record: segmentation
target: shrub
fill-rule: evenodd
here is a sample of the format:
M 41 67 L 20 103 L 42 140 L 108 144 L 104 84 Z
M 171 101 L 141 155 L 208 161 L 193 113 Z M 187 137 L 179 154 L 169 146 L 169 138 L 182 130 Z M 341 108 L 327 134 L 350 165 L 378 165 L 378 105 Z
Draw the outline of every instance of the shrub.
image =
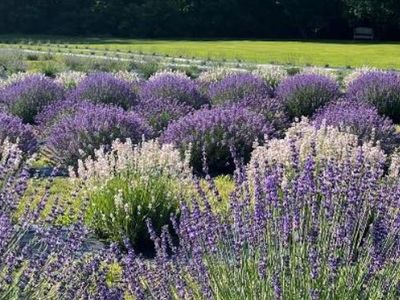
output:
M 264 96 L 265 97 L 271 94 L 271 88 L 267 86 L 265 82 L 260 78 L 253 75 L 244 73 L 245 74 L 236 74 L 225 77 L 224 79 L 220 81 L 210 85 L 209 94 L 211 101 L 213 105 L 218 105 L 230 103 L 235 103 L 239 102 L 245 98 L 250 97 Z
M 150 125 L 154 128 L 157 133 L 161 133 L 168 125 L 169 123 L 178 119 L 185 116 L 194 110 L 193 107 L 179 101 L 175 99 L 163 98 L 161 99 L 157 98 L 155 99 L 145 99 L 141 100 L 137 106 L 135 107 L 135 111 L 147 119 Z
M 21 52 L 13 50 L 4 49 L 0 49 L 0 69 L 4 69 L 8 74 L 11 74 L 20 72 L 24 72 L 27 70 L 27 66 L 25 62 L 24 61 L 24 56 Z
M 182 160 L 179 152 L 170 145 L 161 145 L 156 141 L 148 141 L 136 146 L 128 139 L 125 144 L 118 141 L 113 142 L 111 151 L 107 152 L 102 148 L 95 151 L 94 159 L 90 158 L 84 161 L 80 161 L 77 173 L 70 173 L 73 180 L 83 183 L 88 191 L 89 203 L 87 222 L 101 237 L 110 239 L 122 243 L 126 237 L 139 249 L 146 250 L 151 243 L 149 239 L 145 219 L 150 218 L 159 233 L 163 225 L 169 224 L 170 214 L 176 213 L 183 194 L 185 193 L 185 185 L 189 186 L 191 182 L 191 171 L 188 160 Z
M 47 105 L 63 98 L 64 93 L 62 88 L 51 80 L 38 75 L 32 75 L 5 88 L 0 94 L 0 100 L 7 108 L 10 113 L 21 118 L 26 123 L 32 123 L 36 115 Z
M 218 82 L 225 78 L 225 77 L 241 73 L 241 71 L 235 70 L 228 68 L 218 67 L 220 68 L 216 68 L 205 71 L 200 74 L 197 80 L 202 87 L 207 87 L 211 84 Z
M 23 124 L 22 120 L 19 118 L 0 111 L 0 145 L 7 139 L 12 143 L 17 144 L 20 149 L 25 152 L 34 152 L 37 147 L 37 142 L 34 134 L 32 129 L 30 125 Z
M 285 130 L 289 125 L 288 118 L 284 110 L 284 106 L 282 104 L 278 99 L 259 95 L 261 96 L 254 96 L 246 97 L 241 101 L 233 106 L 242 107 L 257 113 L 263 115 L 268 122 L 270 122 L 279 134 Z
M 111 74 L 105 73 L 93 73 L 85 78 L 70 95 L 71 98 L 85 100 L 98 103 L 118 105 L 126 109 L 136 104 L 137 97 L 129 83 L 123 80 L 118 79 Z
M 100 293 L 108 299 L 115 299 L 115 293 L 112 288 L 107 288 L 107 282 L 110 283 L 109 272 L 110 266 L 115 260 L 100 242 L 89 242 L 89 232 L 79 217 L 73 226 L 63 227 L 54 225 L 55 221 L 63 212 L 59 202 L 49 208 L 50 212 L 44 221 L 39 219 L 48 203 L 49 197 L 47 188 L 44 196 L 40 196 L 40 202 L 36 205 L 29 201 L 27 209 L 23 211 L 23 218 L 19 219 L 15 217 L 22 201 L 21 200 L 27 188 L 29 176 L 28 168 L 19 149 L 14 144 L 4 143 L 0 145 L 0 275 L 0 298 L 11 299 L 82 299 L 88 295 L 98 298 Z M 103 271 L 104 276 L 97 276 Z
M 148 137 L 152 135 L 152 131 L 149 125 L 143 119 L 133 112 L 126 112 L 121 108 L 110 106 L 98 105 L 96 106 L 86 106 L 79 110 L 74 114 L 65 116 L 56 124 L 51 129 L 46 142 L 47 148 L 52 152 L 53 158 L 65 165 L 76 165 L 78 160 L 93 154 L 95 149 L 103 145 L 108 147 L 116 138 L 124 139 L 129 138 L 135 143 L 139 142 L 143 136 Z
M 351 133 L 359 137 L 360 142 L 366 142 L 371 141 L 375 143 L 379 141 L 382 148 L 391 152 L 398 142 L 398 137 L 392 121 L 379 115 L 375 107 L 367 103 L 358 102 L 346 100 L 342 100 L 334 103 L 329 104 L 318 112 L 314 117 L 314 122 L 317 127 L 320 127 L 324 122 L 326 125 L 338 127 L 342 131 Z
M 385 162 L 386 156 L 379 146 L 375 146 L 371 143 L 366 143 L 359 147 L 358 136 L 345 132 L 341 132 L 338 128 L 321 123 L 317 129 L 308 119 L 304 118 L 299 122 L 294 124 L 287 131 L 284 139 L 273 139 L 260 146 L 256 147 L 253 152 L 251 158 L 248 168 L 250 173 L 249 177 L 254 178 L 256 173 L 265 170 L 266 165 L 274 164 L 281 165 L 288 170 L 292 170 L 293 149 L 296 149 L 297 163 L 302 167 L 306 162 L 308 157 L 315 152 L 314 159 L 316 165 L 322 165 L 330 161 L 340 162 L 342 163 L 347 162 L 353 164 L 356 162 L 360 149 L 366 161 L 373 166 L 378 167 Z
M 129 284 L 135 298 L 144 293 L 157 293 L 157 298 L 166 299 L 177 294 L 179 298 L 210 299 L 371 299 L 378 298 L 395 299 L 399 297 L 398 284 L 400 280 L 399 263 L 399 237 L 398 184 L 388 185 L 382 177 L 384 169 L 372 167 L 364 158 L 361 150 L 356 150 L 359 154 L 353 169 L 346 162 L 334 160 L 318 169 L 312 154 L 301 167 L 296 160 L 297 154 L 294 149 L 291 164 L 297 166 L 290 178 L 284 175 L 279 165 L 270 165 L 258 168 L 261 172 L 257 175 L 254 186 L 244 179 L 232 195 L 229 214 L 223 219 L 205 204 L 203 209 L 196 203 L 190 206 L 182 205 L 180 220 L 175 223 L 180 245 L 169 254 L 169 240 L 168 229 L 164 230 L 160 236 L 152 234 L 158 251 L 154 264 L 142 264 L 131 255 L 129 262 L 135 261 L 134 265 L 125 263 L 125 273 L 144 280 L 132 280 Z M 252 189 L 257 191 L 252 198 L 245 192 Z
M 48 135 L 56 124 L 66 116 L 71 116 L 75 114 L 79 111 L 84 109 L 88 110 L 92 108 L 95 109 L 98 107 L 98 104 L 83 100 L 68 98 L 68 99 L 57 101 L 47 106 L 36 116 L 35 121 L 39 130 L 39 134 L 44 137 Z
M 281 81 L 288 77 L 288 75 L 287 71 L 283 68 L 279 66 L 270 66 L 266 67 L 259 67 L 251 72 L 253 75 L 261 78 L 265 81 L 268 86 L 275 90 Z
M 285 107 L 288 114 L 291 118 L 303 116 L 309 116 L 313 114 L 315 110 L 332 100 L 336 100 L 339 96 L 339 87 L 335 82 L 328 78 L 320 75 L 308 74 L 299 74 L 285 80 L 278 86 L 276 94 L 278 99 L 280 99 Z
M 309 74 L 318 75 L 330 78 L 332 81 L 336 81 L 338 76 L 337 72 L 331 69 L 324 68 L 318 67 L 305 67 L 301 72 L 301 74 Z
M 121 80 L 131 83 L 132 86 L 134 87 L 138 86 L 137 85 L 141 80 L 139 76 L 136 72 L 130 72 L 125 70 L 121 70 L 114 73 L 113 74 L 115 77 Z
M 368 102 L 376 107 L 379 113 L 390 117 L 396 121 L 400 121 L 400 76 L 396 73 L 372 72 L 368 72 L 361 76 L 350 84 L 347 91 L 347 95 L 351 99 Z
M 235 168 L 231 151 L 233 151 L 240 157 L 247 161 L 251 152 L 253 143 L 267 135 L 273 134 L 272 125 L 261 115 L 243 108 L 233 106 L 228 108 L 217 108 L 210 110 L 204 109 L 182 118 L 170 124 L 160 139 L 164 142 L 173 144 L 183 151 L 191 150 L 191 164 L 196 172 L 201 173 L 202 169 L 203 154 L 206 156 L 207 164 L 212 175 L 223 173 L 231 173 Z
M 41 78 L 45 78 L 46 77 L 42 74 L 37 73 L 33 74 L 34 73 L 17 72 L 19 73 L 14 73 L 4 79 L 3 80 L 0 84 L 0 89 L 5 88 L 16 83 L 20 81 L 22 81 L 29 77 L 34 76 L 32 75 L 43 77 Z
M 83 80 L 85 79 L 86 75 L 85 73 L 77 71 L 65 71 L 67 72 L 62 72 L 57 74 L 55 80 L 55 82 L 59 84 L 65 88 L 65 89 L 70 90 L 76 88 L 79 83 Z
M 350 72 L 344 77 L 343 82 L 343 86 L 346 88 L 348 88 L 350 84 L 356 80 L 361 76 L 362 76 L 367 73 L 371 72 L 375 72 L 379 71 L 378 69 L 371 67 L 360 67 L 362 68 L 358 68 Z
M 149 99 L 172 99 L 184 104 L 197 108 L 202 106 L 207 103 L 206 99 L 200 94 L 198 87 L 195 82 L 185 75 L 178 72 L 171 73 L 171 72 L 156 74 L 143 84 L 141 88 L 140 94 L 142 101 L 149 101 Z

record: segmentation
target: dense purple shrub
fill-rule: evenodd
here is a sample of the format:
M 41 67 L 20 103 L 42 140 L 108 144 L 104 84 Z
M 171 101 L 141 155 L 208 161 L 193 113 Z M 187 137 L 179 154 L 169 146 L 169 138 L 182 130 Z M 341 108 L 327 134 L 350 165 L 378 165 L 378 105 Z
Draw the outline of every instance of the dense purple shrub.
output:
M 6 138 L 12 143 L 17 143 L 21 150 L 25 152 L 32 152 L 36 150 L 37 146 L 37 141 L 34 134 L 31 126 L 27 124 L 23 124 L 22 120 L 19 118 L 0 111 L 0 144 L 3 143 Z
M 172 98 L 155 98 L 153 99 L 142 99 L 139 103 L 135 108 L 136 112 L 147 119 L 150 125 L 154 128 L 157 133 L 161 133 L 168 125 L 172 121 L 174 121 L 192 112 L 194 109 L 193 107 Z
M 218 105 L 230 103 L 235 103 L 239 102 L 245 98 L 254 97 L 265 97 L 271 95 L 272 89 L 268 87 L 263 79 L 248 73 L 239 73 L 230 75 L 219 81 L 210 85 L 209 90 L 209 94 L 211 101 L 213 105 Z
M 182 203 L 180 221 L 173 223 L 179 237 L 179 247 L 170 244 L 171 239 L 167 228 L 157 237 L 149 224 L 157 251 L 155 265 L 145 264 L 134 257 L 132 251 L 128 257 L 133 264 L 125 264 L 125 274 L 130 274 L 129 286 L 136 297 L 147 293 L 166 300 L 177 292 L 182 300 L 194 295 L 200 295 L 199 299 L 349 299 L 371 299 L 383 294 L 385 299 L 399 299 L 400 232 L 399 189 L 398 182 L 391 186 L 382 177 L 385 170 L 370 166 L 360 150 L 356 164 L 350 167 L 348 162 L 333 161 L 317 166 L 312 156 L 308 158 L 304 166 L 298 164 L 298 153 L 295 148 L 292 155 L 293 172 L 288 176 L 279 165 L 269 165 L 251 181 L 246 180 L 244 173 L 237 173 L 237 188 L 231 195 L 229 212 L 223 217 L 213 209 L 213 204 L 206 197 L 188 204 Z M 145 284 L 136 278 L 146 278 Z
M 35 121 L 37 125 L 40 136 L 45 136 L 51 131 L 52 127 L 58 123 L 61 119 L 67 116 L 70 116 L 76 113 L 80 110 L 84 109 L 88 110 L 93 107 L 95 109 L 101 104 L 95 104 L 95 103 L 84 100 L 68 98 L 60 101 L 57 101 L 47 106 L 36 116 Z
M 339 127 L 342 130 L 357 135 L 361 142 L 371 141 L 375 142 L 379 141 L 382 148 L 388 151 L 393 150 L 399 140 L 395 127 L 390 119 L 380 116 L 375 107 L 370 104 L 357 101 L 345 100 L 341 100 L 329 104 L 325 107 L 319 110 L 314 117 L 314 123 L 318 128 L 324 121 L 328 125 Z
M 48 193 L 39 197 L 40 201 L 21 201 L 28 185 L 29 173 L 18 151 L 8 151 L 8 156 L 3 156 L 4 147 L 0 144 L 0 271 L 0 299 L 47 299 L 55 297 L 64 300 L 91 298 L 100 299 L 122 299 L 123 292 L 120 287 L 108 287 L 106 275 L 109 271 L 109 266 L 116 258 L 117 253 L 115 246 L 111 246 L 110 250 L 98 242 L 94 251 L 93 242 L 89 242 L 89 232 L 84 225 L 83 215 L 87 202 L 83 199 L 82 214 L 78 215 L 74 223 L 68 226 L 55 225 L 57 218 L 66 213 L 58 200 L 52 204 Z M 16 218 L 18 211 L 21 207 L 25 208 L 22 218 Z M 53 182 L 54 178 L 49 178 L 49 184 Z M 2 184 L 3 179 L 7 180 L 6 184 Z M 49 296 L 50 289 L 53 296 Z
M 146 102 L 151 101 L 151 99 L 171 99 L 180 103 L 191 106 L 195 108 L 199 108 L 207 103 L 207 99 L 203 96 L 202 96 L 196 83 L 189 78 L 178 74 L 166 73 L 164 74 L 159 74 L 145 82 L 141 87 L 140 94 L 141 99 Z
M 390 117 L 396 121 L 400 121 L 400 75 L 396 73 L 382 72 L 374 71 L 362 75 L 351 83 L 348 88 L 347 93 L 348 98 L 355 100 L 364 101 L 374 105 L 378 109 L 379 113 Z
M 117 78 L 111 74 L 107 73 L 100 73 L 91 74 L 81 81 L 75 90 L 71 92 L 70 97 L 73 99 L 78 99 L 90 101 L 96 103 L 111 104 L 120 106 L 126 109 L 136 104 L 137 97 L 130 83 Z
M 233 161 L 233 151 L 246 162 L 249 160 L 253 144 L 256 141 L 262 140 L 264 136 L 273 134 L 272 125 L 261 115 L 243 108 L 234 106 L 227 108 L 215 108 L 210 110 L 206 109 L 201 110 L 182 118 L 175 122 L 171 123 L 162 135 L 161 140 L 165 143 L 169 143 L 173 144 L 183 151 L 188 150 L 191 146 L 191 162 L 196 172 L 202 173 L 202 167 L 203 155 L 205 155 L 210 174 L 231 173 L 235 167 Z
M 288 114 L 291 118 L 303 116 L 310 116 L 320 107 L 329 102 L 335 100 L 339 97 L 340 93 L 338 84 L 329 78 L 321 75 L 311 74 L 299 74 L 288 78 L 281 82 L 276 91 L 277 98 L 281 101 L 285 107 Z
M 283 130 L 287 128 L 289 124 L 289 120 L 282 104 L 278 99 L 265 96 L 257 95 L 243 98 L 238 104 L 232 104 L 238 107 L 242 107 L 260 114 L 264 116 L 266 120 L 272 124 L 277 131 L 277 133 L 283 133 Z
M 143 137 L 150 137 L 153 133 L 151 128 L 146 121 L 134 112 L 127 112 L 120 108 L 112 106 L 100 105 L 95 106 L 85 106 L 80 109 L 74 114 L 66 116 L 52 127 L 46 140 L 46 146 L 52 153 L 56 160 L 66 165 L 76 165 L 78 159 L 83 159 L 89 155 L 93 155 L 94 151 L 103 145 L 105 146 L 110 145 L 116 139 L 124 140 L 130 138 L 134 144 L 141 141 Z
M 55 83 L 50 79 L 40 76 L 32 75 L 9 86 L 0 92 L 0 100 L 6 107 L 10 113 L 21 118 L 26 123 L 33 123 L 35 116 L 47 105 L 63 98 L 64 93 L 63 88 Z

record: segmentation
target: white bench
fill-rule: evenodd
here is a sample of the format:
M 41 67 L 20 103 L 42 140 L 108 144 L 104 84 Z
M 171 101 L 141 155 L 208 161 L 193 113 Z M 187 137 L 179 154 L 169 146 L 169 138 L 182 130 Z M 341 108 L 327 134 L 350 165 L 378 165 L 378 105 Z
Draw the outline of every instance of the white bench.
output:
M 372 28 L 366 27 L 355 27 L 354 30 L 353 38 L 356 40 L 373 40 L 374 38 L 374 32 Z

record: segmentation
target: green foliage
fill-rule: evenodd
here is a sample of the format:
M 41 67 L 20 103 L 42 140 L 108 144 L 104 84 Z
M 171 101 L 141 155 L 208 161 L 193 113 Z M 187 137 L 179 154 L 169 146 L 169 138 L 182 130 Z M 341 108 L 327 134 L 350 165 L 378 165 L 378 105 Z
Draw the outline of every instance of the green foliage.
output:
M 176 179 L 172 179 L 162 175 L 160 176 L 155 175 L 141 176 L 135 172 L 125 172 L 111 179 L 96 191 L 89 193 L 90 204 L 87 215 L 87 222 L 97 233 L 100 237 L 110 239 L 114 241 L 122 242 L 125 237 L 129 238 L 134 245 L 141 247 L 150 245 L 146 222 L 148 217 L 157 231 L 160 231 L 162 226 L 169 223 L 170 214 L 176 212 L 181 199 L 180 194 L 179 183 Z

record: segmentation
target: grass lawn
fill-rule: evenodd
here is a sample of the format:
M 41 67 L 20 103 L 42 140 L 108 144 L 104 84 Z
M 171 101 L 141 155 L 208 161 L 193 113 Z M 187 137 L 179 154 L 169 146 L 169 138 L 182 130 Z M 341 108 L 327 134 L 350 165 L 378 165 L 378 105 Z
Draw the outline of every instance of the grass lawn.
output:
M 0 37 L 0 42 L 35 44 L 54 47 L 54 43 L 60 48 L 79 49 L 95 49 L 103 51 L 112 51 L 131 52 L 147 54 L 168 55 L 172 57 L 178 57 L 235 61 L 243 61 L 255 63 L 269 63 L 299 65 L 309 65 L 339 67 L 358 67 L 366 65 L 381 68 L 392 69 L 400 69 L 400 43 L 390 42 L 363 42 L 341 41 L 273 41 L 251 40 L 154 40 L 132 39 L 100 38 L 75 38 L 44 36 L 4 36 Z

